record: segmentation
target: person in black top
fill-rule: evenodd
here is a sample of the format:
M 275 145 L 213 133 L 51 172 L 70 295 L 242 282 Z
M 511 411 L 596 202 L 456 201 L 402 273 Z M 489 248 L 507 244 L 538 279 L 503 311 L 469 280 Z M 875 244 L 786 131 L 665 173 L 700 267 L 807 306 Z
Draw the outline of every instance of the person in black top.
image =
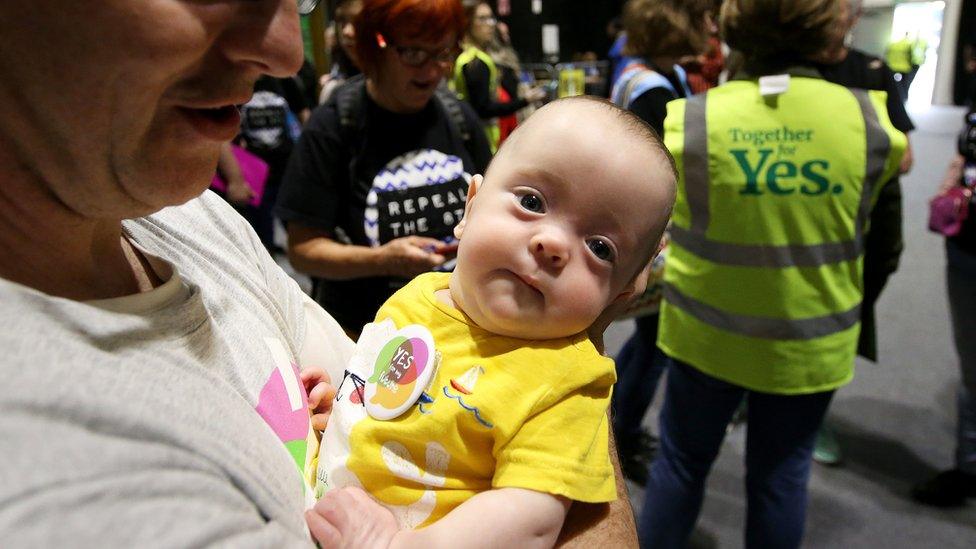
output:
M 976 498 L 976 219 L 976 208 L 970 199 L 968 216 L 957 235 L 946 238 L 946 279 L 953 338 L 959 360 L 961 377 L 957 398 L 957 436 L 954 468 L 945 470 L 914 486 L 912 495 L 915 500 L 925 504 L 942 507 L 964 506 L 967 498 Z M 959 137 L 958 154 L 951 164 L 939 192 L 947 192 L 951 187 L 963 186 L 976 191 L 976 112 L 972 111 L 966 115 L 966 123 Z
M 358 334 L 387 298 L 413 276 L 442 266 L 453 252 L 453 228 L 462 216 L 469 178 L 484 171 L 490 159 L 490 149 L 477 117 L 466 104 L 436 92 L 459 52 L 458 44 L 463 28 L 463 11 L 451 3 L 415 3 L 411 10 L 388 10 L 387 2 L 365 2 L 355 22 L 357 58 L 365 76 L 352 79 L 337 90 L 330 100 L 314 112 L 288 164 L 276 212 L 287 224 L 289 257 L 295 268 L 314 277 L 313 297 L 351 334 Z
M 877 361 L 877 347 L 875 305 L 889 277 L 897 270 L 900 256 L 904 246 L 902 230 L 902 193 L 899 178 L 895 176 L 887 185 L 883 186 L 870 216 L 870 229 L 864 238 L 864 294 L 861 309 L 861 328 L 858 345 L 858 354 L 872 361 Z M 850 33 L 861 15 L 861 1 L 851 0 L 841 3 L 842 17 L 836 31 L 835 44 L 823 54 L 816 67 L 826 80 L 846 87 L 887 91 L 886 107 L 892 125 L 907 136 L 915 127 L 906 111 L 892 71 L 883 60 L 849 46 Z M 829 465 L 841 461 L 841 450 L 831 429 L 826 422 L 818 434 L 814 457 L 817 462 Z M 910 170 L 912 162 L 910 139 L 898 171 L 903 174 Z
M 468 25 L 464 40 L 465 53 L 459 61 L 460 66 L 455 68 L 454 86 L 461 98 L 469 102 L 488 128 L 496 127 L 495 118 L 516 113 L 531 103 L 541 101 L 545 96 L 545 92 L 537 87 L 529 90 L 524 97 L 513 96 L 509 102 L 500 102 L 497 93 L 500 83 L 500 72 L 487 52 L 495 34 L 497 21 L 488 2 L 471 2 L 466 4 L 465 10 L 468 21 Z M 498 147 L 497 129 L 489 129 L 493 149 Z
M 872 211 L 870 230 L 866 237 L 864 266 L 865 294 L 862 309 L 862 329 L 858 353 L 872 361 L 877 358 L 874 312 L 874 305 L 888 278 L 897 268 L 900 255 L 903 248 L 901 189 L 899 179 L 895 178 L 883 188 L 877 204 Z M 817 66 L 826 80 L 846 87 L 887 91 L 886 105 L 890 121 L 895 128 L 908 135 L 915 127 L 905 109 L 904 103 L 897 89 L 893 71 L 879 58 L 847 46 L 845 38 L 841 38 L 835 50 L 825 54 L 825 61 Z M 847 25 L 839 29 L 840 36 L 847 37 L 861 15 L 860 0 L 852 0 L 841 5 L 847 16 Z M 910 140 L 898 172 L 902 175 L 910 170 L 913 163 Z
M 624 7 L 623 20 L 627 38 L 623 53 L 629 57 L 611 91 L 612 101 L 636 114 L 662 135 L 667 102 L 691 95 L 684 69 L 677 63 L 683 58 L 702 54 L 707 46 L 709 22 L 707 14 L 710 3 L 702 0 L 687 2 L 676 2 L 672 0 L 630 0 Z

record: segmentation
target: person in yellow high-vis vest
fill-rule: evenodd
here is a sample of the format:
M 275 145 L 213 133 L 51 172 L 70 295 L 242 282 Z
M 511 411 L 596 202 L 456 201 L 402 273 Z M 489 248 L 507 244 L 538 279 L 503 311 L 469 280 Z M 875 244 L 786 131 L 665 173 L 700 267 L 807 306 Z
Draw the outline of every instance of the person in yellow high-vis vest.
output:
M 749 406 L 746 452 L 746 547 L 798 547 L 802 539 L 808 478 L 815 435 L 835 389 L 851 381 L 860 325 L 863 245 L 871 209 L 880 190 L 896 172 L 907 141 L 888 121 L 884 92 L 850 90 L 824 81 L 809 61 L 833 39 L 841 0 L 789 0 L 746 0 L 727 0 L 722 11 L 723 36 L 747 58 L 743 70 L 733 81 L 695 97 L 669 103 L 664 139 L 680 173 L 666 274 L 658 344 L 673 360 L 660 421 L 660 450 L 651 467 L 639 528 L 642 544 L 651 547 L 683 547 L 695 523 L 703 499 L 705 480 L 736 407 L 746 398 Z
M 908 91 L 921 63 L 924 59 L 924 54 L 920 56 L 917 51 L 921 42 L 917 40 L 913 40 L 910 33 L 905 33 L 904 37 L 890 43 L 886 49 L 885 56 L 888 65 L 896 75 L 899 90 L 903 101 L 907 100 Z
M 485 2 L 473 2 L 466 5 L 465 9 L 468 20 L 468 26 L 464 41 L 464 49 L 455 62 L 451 87 L 460 98 L 470 103 L 476 112 L 481 118 L 493 152 L 498 148 L 500 136 L 497 117 L 515 113 L 533 102 L 540 101 L 546 96 L 542 89 L 534 88 L 529 90 L 524 98 L 516 97 L 506 103 L 499 102 L 498 92 L 500 77 L 498 68 L 492 58 L 486 51 L 490 42 L 495 36 L 496 19 L 489 4 Z

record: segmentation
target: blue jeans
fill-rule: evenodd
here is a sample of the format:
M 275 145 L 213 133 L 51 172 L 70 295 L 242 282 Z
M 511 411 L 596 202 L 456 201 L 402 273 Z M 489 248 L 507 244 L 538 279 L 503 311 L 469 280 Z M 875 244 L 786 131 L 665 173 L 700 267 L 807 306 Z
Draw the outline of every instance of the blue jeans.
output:
M 951 241 L 947 241 L 947 285 L 949 306 L 951 314 L 953 337 L 960 364 L 962 383 L 958 390 L 958 409 L 956 467 L 967 473 L 976 474 L 976 255 L 966 251 Z
M 663 548 L 684 547 L 700 512 L 707 476 L 724 438 L 727 426 L 742 399 L 747 397 L 749 406 L 746 456 L 747 521 L 745 536 L 746 548 L 791 548 L 799 546 L 803 535 L 811 457 L 816 434 L 834 391 L 802 395 L 776 395 L 751 391 L 709 376 L 678 360 L 671 360 L 665 400 L 660 417 L 660 448 L 651 467 L 638 527 L 642 547 Z
M 661 376 L 670 360 L 656 345 L 659 315 L 655 314 L 636 319 L 636 330 L 615 358 L 618 381 L 615 388 L 612 407 L 613 427 L 617 443 L 621 453 L 626 453 L 637 440 L 641 432 L 641 423 L 655 393 Z

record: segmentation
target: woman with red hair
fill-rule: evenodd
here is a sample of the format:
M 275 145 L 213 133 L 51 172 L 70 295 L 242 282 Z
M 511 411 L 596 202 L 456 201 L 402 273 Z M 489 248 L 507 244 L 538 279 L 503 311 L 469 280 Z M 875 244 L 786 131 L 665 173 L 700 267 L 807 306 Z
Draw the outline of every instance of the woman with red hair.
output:
M 287 223 L 289 256 L 295 268 L 314 277 L 313 296 L 353 336 L 372 320 L 379 306 L 411 277 L 433 269 L 444 268 L 454 250 L 453 227 L 461 218 L 470 176 L 485 171 L 491 153 L 479 119 L 472 109 L 441 87 L 444 78 L 452 69 L 467 22 L 459 0 L 365 0 L 354 22 L 356 55 L 364 76 L 348 80 L 309 120 L 286 171 L 276 212 Z

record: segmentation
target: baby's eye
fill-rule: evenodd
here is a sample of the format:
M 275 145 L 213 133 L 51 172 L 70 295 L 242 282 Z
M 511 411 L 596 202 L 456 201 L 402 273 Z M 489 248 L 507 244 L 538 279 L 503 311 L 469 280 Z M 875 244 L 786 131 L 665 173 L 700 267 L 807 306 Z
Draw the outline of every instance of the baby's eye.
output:
M 609 243 L 602 239 L 595 238 L 587 241 L 586 244 L 594 255 L 601 260 L 613 263 L 612 262 L 615 260 L 613 247 Z
M 537 213 L 544 213 L 545 207 L 541 197 L 533 193 L 526 193 L 520 197 L 519 202 L 521 207 L 529 211 Z

